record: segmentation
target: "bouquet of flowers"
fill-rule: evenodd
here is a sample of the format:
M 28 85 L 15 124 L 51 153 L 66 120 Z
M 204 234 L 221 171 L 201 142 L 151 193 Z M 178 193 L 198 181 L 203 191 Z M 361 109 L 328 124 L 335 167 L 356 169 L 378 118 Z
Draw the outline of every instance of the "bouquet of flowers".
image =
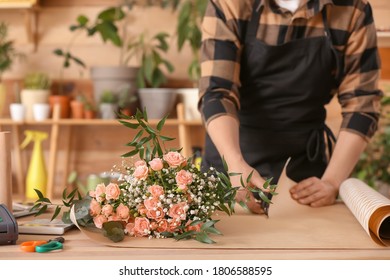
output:
M 225 173 L 219 172 L 212 168 L 205 172 L 200 171 L 193 163 L 192 158 L 184 158 L 179 150 L 165 148 L 165 142 L 174 139 L 161 134 L 166 118 L 161 119 L 155 128 L 149 125 L 146 112 L 137 111 L 134 117 L 122 116 L 121 123 L 129 128 L 139 130 L 131 141 L 126 145 L 133 149 L 122 157 L 135 158 L 130 166 L 126 166 L 117 182 L 113 182 L 107 185 L 99 184 L 83 198 L 77 188 L 68 194 L 64 191 L 62 205 L 56 205 L 53 219 L 60 213 L 62 207 L 75 207 L 77 222 L 82 225 L 102 230 L 103 234 L 115 242 L 121 241 L 126 236 L 157 238 L 193 239 L 206 243 L 215 243 L 208 234 L 222 234 L 214 227 L 218 220 L 213 220 L 213 214 L 217 211 L 222 211 L 230 215 L 234 213 L 236 192 L 242 186 L 253 192 L 258 192 L 264 203 L 271 203 L 266 195 L 258 188 L 251 188 L 247 186 L 251 175 L 244 181 L 241 177 L 241 186 L 234 186 L 230 184 L 229 176 L 235 176 L 241 174 L 229 173 L 225 162 Z M 46 211 L 48 205 L 53 204 L 50 200 L 37 191 L 39 197 L 34 207 L 41 208 L 38 215 Z M 270 179 L 262 186 L 273 194 L 277 185 L 270 185 Z M 64 212 L 63 219 L 69 219 L 69 212 Z M 240 202 L 241 206 L 246 207 L 245 202 Z

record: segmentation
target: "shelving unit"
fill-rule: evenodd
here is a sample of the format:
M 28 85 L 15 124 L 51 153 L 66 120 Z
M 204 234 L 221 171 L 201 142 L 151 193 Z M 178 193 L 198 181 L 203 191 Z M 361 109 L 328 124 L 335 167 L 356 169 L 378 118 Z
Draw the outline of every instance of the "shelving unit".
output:
M 54 183 L 58 164 L 57 160 L 58 154 L 58 147 L 59 137 L 65 140 L 65 158 L 62 164 L 66 170 L 65 174 L 67 174 L 69 163 L 71 145 L 70 140 L 72 136 L 72 128 L 86 126 L 90 127 L 103 126 L 122 127 L 118 120 L 88 119 L 60 119 L 60 109 L 58 106 L 53 109 L 53 118 L 48 120 L 37 122 L 33 121 L 17 122 L 10 119 L 0 119 L 0 126 L 10 126 L 12 134 L 13 150 L 15 161 L 16 173 L 16 177 L 18 188 L 18 195 L 23 194 L 25 185 L 24 180 L 25 171 L 23 170 L 22 159 L 22 152 L 19 146 L 21 142 L 20 136 L 20 130 L 27 126 L 48 126 L 50 131 L 49 146 L 48 177 L 47 192 L 46 197 L 53 198 L 55 184 Z M 192 151 L 192 146 L 191 127 L 202 127 L 202 120 L 185 120 L 184 115 L 184 107 L 180 102 L 177 106 L 177 119 L 167 119 L 165 123 L 165 127 L 177 127 L 178 131 L 178 139 L 180 147 L 182 147 L 182 154 L 187 157 L 191 155 Z M 152 126 L 157 124 L 159 120 L 148 120 Z M 68 128 L 68 133 L 61 133 L 64 128 Z
M 38 0 L 4 0 L 0 2 L 0 9 L 16 9 L 24 11 L 24 17 L 25 27 L 27 35 L 28 41 L 33 44 L 33 50 L 36 51 L 38 42 L 38 37 L 37 33 L 38 27 Z

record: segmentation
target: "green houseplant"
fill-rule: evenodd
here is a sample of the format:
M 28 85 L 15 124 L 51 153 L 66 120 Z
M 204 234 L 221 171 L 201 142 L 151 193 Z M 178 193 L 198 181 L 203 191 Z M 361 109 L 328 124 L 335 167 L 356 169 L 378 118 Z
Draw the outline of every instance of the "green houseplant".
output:
M 115 46 L 119 52 L 118 61 L 118 65 L 114 66 L 107 66 L 91 67 L 90 72 L 94 87 L 95 102 L 99 102 L 100 96 L 105 90 L 109 89 L 116 93 L 120 92 L 125 88 L 130 90 L 129 99 L 126 103 L 130 104 L 129 109 L 134 112 L 138 105 L 133 97 L 137 95 L 137 78 L 139 67 L 128 67 L 130 46 L 132 38 L 128 34 L 127 28 L 130 24 L 129 14 L 135 5 L 142 6 L 154 6 L 158 5 L 164 7 L 170 4 L 171 0 L 154 1 L 121 0 L 117 5 L 108 7 L 103 10 L 94 18 L 90 18 L 84 15 L 79 15 L 75 24 L 70 26 L 71 32 L 83 33 L 89 36 L 99 36 L 105 44 L 108 42 Z M 76 58 L 75 62 L 79 64 L 83 62 L 68 52 L 62 51 L 65 57 Z
M 177 45 L 179 52 L 183 51 L 185 46 L 189 47 L 192 57 L 192 59 L 187 69 L 187 75 L 194 87 L 181 88 L 176 91 L 180 100 L 184 106 L 184 115 L 187 120 L 200 120 L 201 116 L 197 108 L 199 91 L 198 88 L 198 81 L 200 77 L 200 62 L 201 32 L 201 23 L 203 19 L 208 1 L 206 0 L 180 0 L 177 7 L 178 13 L 178 17 L 176 29 Z
M 16 58 L 23 58 L 24 56 L 23 54 L 17 51 L 14 47 L 14 43 L 12 40 L 8 40 L 8 25 L 4 22 L 0 22 L 0 116 L 2 115 L 5 102 L 6 98 L 6 90 L 4 84 L 2 83 L 2 79 L 3 73 L 10 69 L 13 63 Z
M 100 97 L 99 109 L 100 115 L 102 119 L 115 119 L 116 117 L 116 113 L 118 105 L 117 102 L 118 102 L 118 98 L 116 94 L 110 90 L 105 90 Z
M 48 104 L 49 102 L 50 89 L 51 85 L 51 80 L 47 73 L 41 72 L 33 72 L 26 74 L 26 75 L 23 81 L 23 87 L 20 94 L 21 99 L 21 103 L 25 106 L 26 112 L 25 116 L 27 120 L 34 120 L 33 108 L 34 104 Z

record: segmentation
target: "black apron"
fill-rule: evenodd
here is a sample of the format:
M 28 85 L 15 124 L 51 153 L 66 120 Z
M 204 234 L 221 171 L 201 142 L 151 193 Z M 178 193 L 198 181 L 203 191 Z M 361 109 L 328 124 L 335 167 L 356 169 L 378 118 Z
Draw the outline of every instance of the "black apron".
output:
M 263 178 L 273 178 L 273 183 L 277 183 L 287 158 L 292 157 L 286 171 L 288 177 L 297 182 L 312 176 L 321 177 L 325 170 L 328 160 L 325 147 L 328 146 L 330 154 L 335 139 L 329 128 L 325 125 L 326 113 L 325 106 L 332 98 L 331 91 L 336 85 L 336 80 L 333 71 L 338 63 L 337 54 L 332 45 L 326 15 L 326 10 L 324 6 L 322 14 L 326 35 L 319 37 L 299 39 L 281 45 L 271 46 L 257 39 L 256 35 L 260 20 L 261 10 L 258 9 L 260 1 L 256 0 L 254 6 L 252 17 L 247 29 L 243 53 L 241 61 L 241 77 L 240 99 L 241 107 L 239 111 L 240 129 L 240 145 L 243 156 L 247 163 L 258 171 Z M 219 171 L 224 171 L 220 155 L 208 135 L 206 135 L 205 155 L 202 162 L 204 170 L 212 166 Z

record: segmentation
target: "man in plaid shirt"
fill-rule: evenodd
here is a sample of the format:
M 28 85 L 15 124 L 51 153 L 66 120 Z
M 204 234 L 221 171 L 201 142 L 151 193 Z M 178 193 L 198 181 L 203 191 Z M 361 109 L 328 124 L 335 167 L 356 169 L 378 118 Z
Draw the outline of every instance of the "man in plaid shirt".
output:
M 205 155 L 203 161 L 203 168 L 213 166 L 222 171 L 221 155 L 225 159 L 231 171 L 243 173 L 244 178 L 254 171 L 250 184 L 261 188 L 266 178 L 271 178 L 277 182 L 286 160 L 291 157 L 286 174 L 297 183 L 291 190 L 291 195 L 298 203 L 316 207 L 329 205 L 335 202 L 340 184 L 349 176 L 370 139 L 377 129 L 382 92 L 378 88 L 380 68 L 375 25 L 370 4 L 365 0 L 210 0 L 202 24 L 203 33 L 199 107 L 207 130 Z M 325 123 L 326 111 L 324 107 L 336 95 L 341 105 L 343 120 L 337 140 Z M 251 194 L 250 209 L 255 213 L 261 213 L 265 210 L 257 203 L 259 198 Z M 243 190 L 237 194 L 237 200 L 242 200 L 247 191 Z M 231 178 L 233 185 L 239 185 L 239 178 L 235 176 Z

